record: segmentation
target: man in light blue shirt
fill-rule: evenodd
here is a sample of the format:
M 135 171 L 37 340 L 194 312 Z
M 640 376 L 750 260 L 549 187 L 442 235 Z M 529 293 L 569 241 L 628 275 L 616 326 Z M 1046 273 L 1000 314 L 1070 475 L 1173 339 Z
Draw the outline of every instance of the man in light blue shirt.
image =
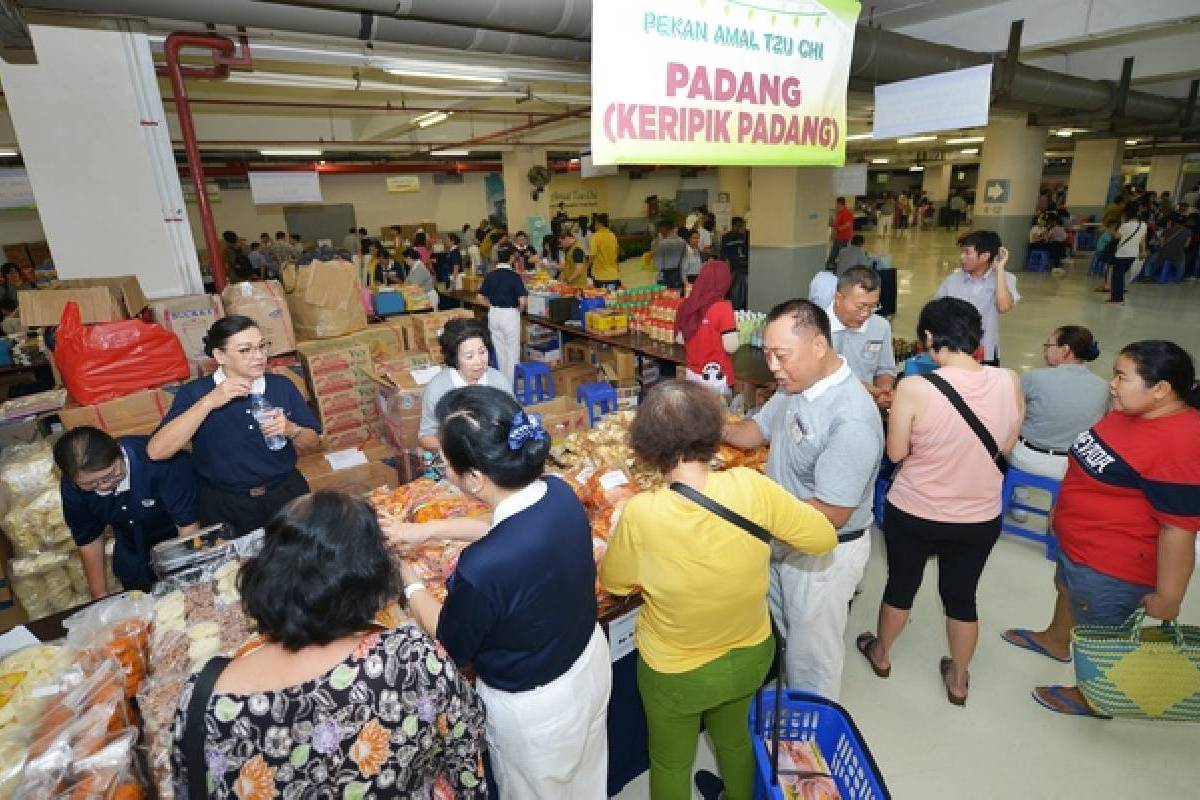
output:
M 1002 246 L 999 235 L 992 231 L 979 230 L 968 234 L 959 240 L 961 268 L 944 279 L 935 293 L 934 299 L 947 296 L 958 298 L 973 304 L 982 315 L 984 363 L 991 366 L 999 366 L 998 348 L 1000 327 L 999 316 L 1011 311 L 1020 300 L 1015 277 L 1004 270 L 1009 256 L 1007 249 Z

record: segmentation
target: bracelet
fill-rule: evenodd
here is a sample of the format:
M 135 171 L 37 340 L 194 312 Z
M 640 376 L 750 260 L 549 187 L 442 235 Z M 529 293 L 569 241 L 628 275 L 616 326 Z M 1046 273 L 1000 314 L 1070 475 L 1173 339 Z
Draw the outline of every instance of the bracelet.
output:
M 406 601 L 410 600 L 417 592 L 426 590 L 427 588 L 423 582 L 417 581 L 404 587 L 404 594 Z

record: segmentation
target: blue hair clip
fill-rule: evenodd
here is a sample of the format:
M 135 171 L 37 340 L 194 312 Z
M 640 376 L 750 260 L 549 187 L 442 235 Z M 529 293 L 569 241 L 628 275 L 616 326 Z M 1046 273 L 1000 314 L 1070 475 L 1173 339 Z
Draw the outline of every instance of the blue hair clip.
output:
M 514 418 L 508 438 L 508 445 L 510 450 L 519 451 L 528 440 L 543 441 L 547 438 L 547 434 L 541 423 L 541 416 L 535 413 L 529 414 L 523 411 L 519 411 Z

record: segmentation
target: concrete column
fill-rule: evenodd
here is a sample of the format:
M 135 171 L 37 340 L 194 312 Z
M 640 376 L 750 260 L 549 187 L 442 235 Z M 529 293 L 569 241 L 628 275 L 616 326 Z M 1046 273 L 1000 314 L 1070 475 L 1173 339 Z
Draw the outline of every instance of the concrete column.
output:
M 754 210 L 750 235 L 749 308 L 766 312 L 775 304 L 791 298 L 807 297 L 809 283 L 815 274 L 823 268 L 829 246 L 828 220 L 834 203 L 832 188 L 833 169 L 818 167 L 753 167 L 751 173 L 750 207 Z
M 927 192 L 930 200 L 939 204 L 946 202 L 949 196 L 949 190 L 954 169 L 954 165 L 949 163 L 931 164 L 926 166 L 922 176 L 922 189 Z
M 1179 195 L 1178 186 L 1182 173 L 1183 155 L 1163 155 L 1151 157 L 1150 171 L 1147 182 L 1147 190 L 1159 193 L 1165 191 L 1169 192 L 1173 203 L 1177 201 Z
M 1040 181 L 1044 163 L 1047 129 L 1027 126 L 1025 115 L 1013 116 L 993 114 L 989 120 L 980 168 L 973 225 L 974 230 L 992 230 L 998 233 L 1010 253 L 1008 268 L 1013 272 L 1023 269 L 1027 258 L 1029 229 L 1036 210 Z
M 533 200 L 531 195 L 534 189 L 528 178 L 529 169 L 534 166 L 547 166 L 547 154 L 545 148 L 531 147 L 518 147 L 502 155 L 502 172 L 504 185 L 507 219 L 510 232 L 514 233 L 519 230 L 528 230 L 530 226 L 529 220 L 530 216 L 542 216 L 548 223 L 551 217 L 548 191 L 543 189 L 537 200 Z
M 80 278 L 136 275 L 147 297 L 157 298 L 203 291 L 194 241 L 190 230 L 147 36 L 118 30 L 32 25 L 30 29 L 38 58 L 37 65 L 15 65 L 0 61 L 0 77 L 40 217 L 60 278 Z
M 1067 206 L 1075 219 L 1084 219 L 1093 214 L 1099 221 L 1109 200 L 1114 175 L 1118 177 L 1118 186 L 1124 147 L 1123 141 L 1118 139 L 1090 139 L 1076 141 L 1068 185 Z

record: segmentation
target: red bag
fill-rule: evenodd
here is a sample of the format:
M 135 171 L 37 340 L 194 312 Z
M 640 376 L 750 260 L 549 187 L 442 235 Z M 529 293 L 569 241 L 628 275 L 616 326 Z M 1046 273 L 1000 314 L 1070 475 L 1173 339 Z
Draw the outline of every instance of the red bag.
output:
M 149 324 L 138 319 L 83 326 L 77 303 L 69 301 L 64 308 L 56 338 L 54 356 L 69 394 L 80 404 L 91 405 L 190 377 L 189 366 L 180 341 L 175 335 L 156 324 Z

